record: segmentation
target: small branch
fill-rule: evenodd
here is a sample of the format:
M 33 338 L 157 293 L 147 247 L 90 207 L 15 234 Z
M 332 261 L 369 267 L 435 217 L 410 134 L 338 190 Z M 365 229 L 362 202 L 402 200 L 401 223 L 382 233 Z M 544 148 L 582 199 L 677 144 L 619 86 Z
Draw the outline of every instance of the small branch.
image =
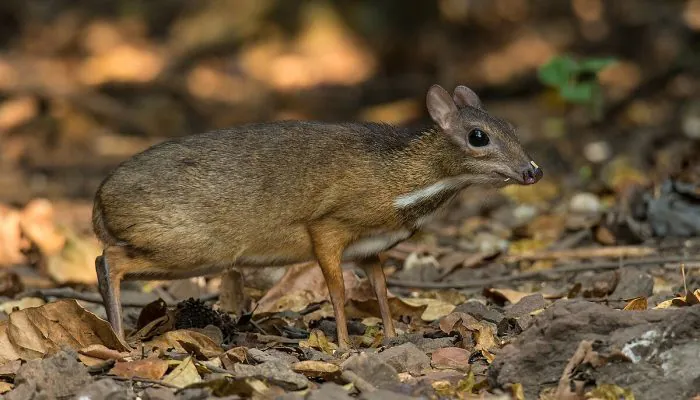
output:
M 521 254 L 505 257 L 502 262 L 509 263 L 527 260 L 533 261 L 537 260 L 558 259 L 575 259 L 598 258 L 642 257 L 654 254 L 658 251 L 654 248 L 641 246 L 617 246 L 615 247 L 596 247 L 540 251 L 526 252 Z
M 559 279 L 555 275 L 566 273 L 574 273 L 586 271 L 617 269 L 622 267 L 635 265 L 640 267 L 657 265 L 667 263 L 683 263 L 700 262 L 700 256 L 690 257 L 674 256 L 676 257 L 666 257 L 639 259 L 633 259 L 610 262 L 570 264 L 546 270 L 531 271 L 505 276 L 500 276 L 484 279 L 464 281 L 444 282 L 398 281 L 400 280 L 387 279 L 388 286 L 421 289 L 463 289 L 488 287 L 499 283 L 533 279 L 550 280 Z M 696 266 L 686 265 L 686 268 L 697 268 Z
M 53 288 L 29 290 L 19 294 L 15 298 L 33 297 L 50 298 L 48 297 L 75 299 L 81 301 L 92 303 L 103 304 L 103 299 L 99 293 L 89 292 L 79 292 L 67 287 L 61 288 Z M 126 299 L 122 301 L 122 307 L 144 307 L 155 300 L 130 300 Z M 210 301 L 218 298 L 219 294 L 209 294 L 198 298 L 203 301 Z M 170 307 L 177 305 L 178 301 L 170 301 L 165 304 Z
M 138 377 L 124 377 L 112 375 L 104 375 L 105 378 L 121 381 L 130 382 L 128 381 L 146 383 L 154 385 L 157 385 L 169 388 L 176 389 L 181 389 L 181 388 L 172 384 L 166 382 L 150 379 Z

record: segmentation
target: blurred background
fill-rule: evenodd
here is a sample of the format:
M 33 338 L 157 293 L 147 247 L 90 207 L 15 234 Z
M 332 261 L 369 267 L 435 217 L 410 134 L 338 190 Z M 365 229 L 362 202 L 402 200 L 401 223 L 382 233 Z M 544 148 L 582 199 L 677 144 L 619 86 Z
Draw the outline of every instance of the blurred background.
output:
M 0 204 L 0 264 L 27 263 L 31 247 L 47 254 L 62 248 L 72 235 L 91 238 L 91 199 L 99 183 L 118 162 L 164 139 L 247 122 L 286 119 L 367 120 L 406 124 L 427 122 L 424 98 L 428 86 L 436 82 L 451 90 L 458 84 L 468 85 L 480 95 L 488 110 L 517 124 L 523 142 L 546 173 L 536 192 L 520 192 L 520 199 L 542 198 L 549 202 L 580 190 L 591 191 L 609 204 L 620 204 L 630 186 L 651 187 L 684 167 L 700 130 L 700 0 L 635 0 L 614 2 L 598 0 L 439 0 L 431 2 L 298 0 L 165 0 L 135 1 L 62 0 L 42 1 L 3 0 L 0 4 Z M 77 257 L 91 265 L 92 250 Z M 93 282 L 78 275 L 66 280 Z M 70 227 L 70 234 L 49 227 Z

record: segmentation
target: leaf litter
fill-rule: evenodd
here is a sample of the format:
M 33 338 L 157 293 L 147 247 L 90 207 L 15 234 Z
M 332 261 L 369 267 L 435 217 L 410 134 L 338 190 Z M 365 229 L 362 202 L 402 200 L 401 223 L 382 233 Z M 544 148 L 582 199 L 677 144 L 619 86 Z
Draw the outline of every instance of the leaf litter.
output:
M 281 280 L 260 289 L 254 277 L 245 290 L 252 306 L 238 315 L 224 314 L 215 299 L 221 278 L 123 285 L 128 343 L 121 342 L 106 324 L 95 285 L 94 258 L 100 250 L 87 225 L 65 221 L 89 220 L 89 207 L 76 208 L 77 219 L 56 203 L 37 197 L 0 205 L 0 382 L 0 393 L 33 393 L 45 378 L 79 384 L 111 382 L 124 391 L 166 390 L 171 394 L 200 389 L 213 396 L 272 397 L 292 392 L 300 398 L 340 388 L 341 394 L 369 398 L 374 389 L 431 398 L 489 398 L 499 391 L 514 399 L 544 397 L 549 389 L 569 398 L 660 398 L 693 398 L 698 392 L 677 392 L 698 379 L 692 368 L 698 349 L 692 340 L 700 294 L 698 275 L 698 149 L 688 138 L 698 116 L 684 110 L 680 138 L 668 129 L 669 107 L 641 98 L 624 107 L 621 116 L 600 127 L 603 147 L 624 149 L 629 143 L 618 139 L 626 129 L 653 144 L 647 149 L 591 159 L 589 137 L 574 111 L 566 119 L 550 117 L 529 131 L 546 131 L 537 149 L 548 163 L 569 172 L 548 174 L 536 187 L 511 186 L 499 191 L 462 195 L 450 215 L 426 227 L 424 234 L 391 250 L 385 269 L 390 280 L 418 285 L 390 285 L 390 303 L 399 337 L 384 338 L 377 303 L 366 280 L 345 264 L 347 309 L 354 347 L 350 353 L 339 352 L 335 340 L 333 313 L 321 272 L 313 262 L 287 268 Z M 38 88 L 40 94 L 14 87 L 0 105 L 0 126 L 17 130 L 3 137 L 2 160 L 16 160 L 42 171 L 56 159 L 22 136 L 40 137 L 43 102 L 51 104 L 52 136 L 61 137 L 56 153 L 67 150 L 70 158 L 90 145 L 100 155 L 125 156 L 141 149 L 150 139 L 126 139 L 112 133 L 111 118 L 149 138 L 190 125 L 185 109 L 201 110 L 223 125 L 243 117 L 230 115 L 230 108 L 200 103 L 181 108 L 172 104 L 162 113 L 162 100 L 150 90 L 170 49 L 148 42 L 140 22 L 123 26 L 105 19 L 86 28 L 95 34 L 85 43 L 66 45 L 83 27 L 69 17 L 28 30 L 44 39 L 17 43 L 42 43 L 42 61 L 32 61 L 31 51 L 0 59 L 3 76 L 16 76 L 22 65 L 62 64 L 61 85 L 78 85 L 90 104 L 133 103 L 105 89 L 115 82 L 137 82 L 143 98 L 135 115 L 129 107 L 95 117 L 67 99 L 52 99 L 53 90 Z M 186 96 L 238 104 L 231 96 L 261 87 L 227 74 L 215 64 L 195 60 L 187 68 Z M 291 81 L 270 78 L 282 56 L 287 66 L 289 56 L 278 42 L 271 48 L 257 47 L 242 65 L 260 81 L 278 89 Z M 402 120 L 394 109 L 417 117 L 417 103 L 410 98 L 361 110 L 363 115 L 382 115 L 381 120 Z M 316 72 L 335 83 L 348 73 L 323 62 Z M 85 47 L 85 60 L 68 58 L 80 68 L 66 68 L 58 55 Z M 357 66 L 361 57 L 330 39 L 322 40 Z M 520 121 L 540 121 L 525 104 L 510 106 Z M 665 381 L 641 382 L 633 378 L 654 365 L 664 365 L 646 380 L 663 377 Z M 198 35 L 197 24 L 184 20 L 175 36 Z M 117 68 L 116 57 L 126 56 L 145 68 Z M 667 87 L 687 86 L 688 76 L 676 75 Z M 78 132 L 107 132 L 92 144 Z M 485 7 L 476 20 L 500 20 Z M 235 25 L 226 16 L 220 29 L 228 36 Z M 294 55 L 294 63 L 317 64 L 306 55 Z M 576 134 L 565 143 L 555 139 L 570 130 Z M 654 329 L 659 320 L 670 334 L 663 336 Z M 340 28 L 334 25 L 325 37 L 335 38 Z M 303 115 L 315 106 L 305 97 Z M 592 344 L 578 358 L 581 341 Z M 80 371 L 70 380 L 66 364 Z M 286 110 L 272 119 L 298 113 Z M 332 111 L 322 101 L 323 116 Z M 107 47 L 94 37 L 109 38 Z M 41 73 L 49 81 L 57 79 L 50 73 Z M 68 288 L 63 294 L 45 289 Z M 196 47 L 202 37 L 184 45 Z M 201 87 L 235 88 L 207 91 Z M 27 180 L 42 187 L 40 178 Z M 125 43 L 126 36 L 142 44 Z M 647 130 L 665 138 L 659 142 Z M 612 383 L 620 375 L 631 379 Z M 677 165 L 682 171 L 665 174 Z M 66 293 L 78 300 L 62 300 Z M 503 57 L 495 52 L 489 62 Z

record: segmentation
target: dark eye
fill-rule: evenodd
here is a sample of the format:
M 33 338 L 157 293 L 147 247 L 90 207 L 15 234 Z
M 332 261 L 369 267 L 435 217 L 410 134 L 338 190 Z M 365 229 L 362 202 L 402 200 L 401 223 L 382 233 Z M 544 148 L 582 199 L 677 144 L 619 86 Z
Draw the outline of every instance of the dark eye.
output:
M 474 129 L 469 133 L 468 137 L 468 141 L 471 146 L 476 147 L 483 147 L 489 144 L 489 138 L 486 133 L 479 129 Z

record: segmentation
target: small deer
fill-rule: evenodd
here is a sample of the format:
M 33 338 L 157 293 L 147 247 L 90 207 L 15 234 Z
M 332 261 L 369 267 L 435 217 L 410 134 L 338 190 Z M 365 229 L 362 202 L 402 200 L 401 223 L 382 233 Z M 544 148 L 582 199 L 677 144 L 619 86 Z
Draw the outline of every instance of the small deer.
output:
M 530 185 L 540 181 L 544 173 L 524 150 L 510 124 L 486 112 L 476 94 L 465 86 L 458 86 L 452 95 L 436 84 L 427 91 L 427 108 L 434 124 L 425 130 L 411 130 L 380 123 L 333 123 L 290 121 L 251 124 L 173 139 L 151 147 L 119 165 L 101 184 L 94 199 L 93 230 L 104 245 L 104 253 L 95 261 L 99 284 L 110 325 L 123 337 L 119 282 L 124 279 L 180 279 L 217 273 L 232 267 L 283 266 L 314 259 L 320 265 L 330 294 L 337 325 L 337 337 L 341 350 L 350 345 L 346 322 L 344 285 L 341 267 L 342 261 L 353 261 L 364 270 L 377 298 L 386 338 L 396 335 L 387 297 L 386 281 L 381 261 L 383 252 L 412 236 L 469 185 L 501 187 L 511 183 Z

